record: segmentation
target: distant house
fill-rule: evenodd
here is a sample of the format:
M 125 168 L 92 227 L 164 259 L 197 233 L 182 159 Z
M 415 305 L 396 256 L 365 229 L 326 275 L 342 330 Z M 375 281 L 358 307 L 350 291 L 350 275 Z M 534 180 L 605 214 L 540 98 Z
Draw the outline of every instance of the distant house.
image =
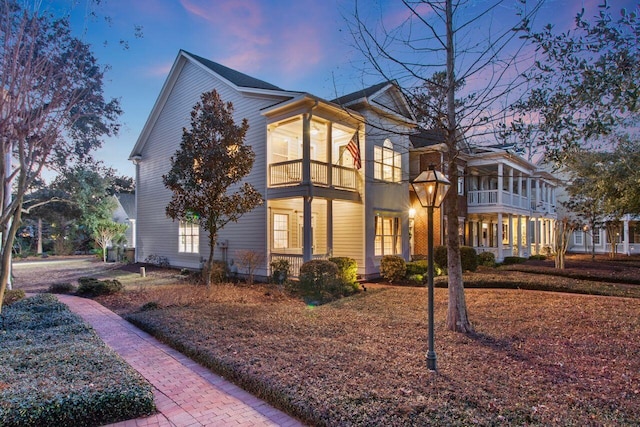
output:
M 152 255 L 166 257 L 174 267 L 200 268 L 208 254 L 207 239 L 202 229 L 187 222 L 170 220 L 164 213 L 172 193 L 164 187 L 161 176 L 170 170 L 170 158 L 179 147 L 183 127 L 188 127 L 191 110 L 204 92 L 216 89 L 224 101 L 234 103 L 236 122 L 246 118 L 250 126 L 245 141 L 256 153 L 256 162 L 246 180 L 254 185 L 265 198 L 265 204 L 242 217 L 238 223 L 230 223 L 220 233 L 214 257 L 231 264 L 239 250 L 252 250 L 265 255 L 265 263 L 256 273 L 265 276 L 269 274 L 269 262 L 276 259 L 289 259 L 295 275 L 303 261 L 334 256 L 347 256 L 356 259 L 361 277 L 377 276 L 382 255 L 394 254 L 409 258 L 409 192 L 407 188 L 410 143 L 408 135 L 414 127 L 413 116 L 401 93 L 393 83 L 383 83 L 332 101 L 325 100 L 308 93 L 289 91 L 185 51 L 180 51 L 147 121 L 129 157 L 136 164 L 137 208 L 136 261 L 143 261 Z
M 136 235 L 136 217 L 135 194 L 120 193 L 113 196 L 116 202 L 116 208 L 112 215 L 112 220 L 118 223 L 126 224 L 129 225 L 125 234 L 127 247 L 131 248 L 135 247 Z
M 508 256 L 526 257 L 550 251 L 555 240 L 554 229 L 557 217 L 555 196 L 558 181 L 549 173 L 518 155 L 510 147 L 500 146 L 477 147 L 468 145 L 462 140 L 457 162 L 459 181 L 452 184 L 450 191 L 456 191 L 458 196 L 460 244 L 473 247 L 478 252 L 492 252 L 499 262 Z M 447 175 L 448 152 L 442 136 L 436 130 L 412 136 L 413 147 L 411 151 L 410 180 L 415 179 L 420 172 L 433 165 Z M 426 213 L 412 191 L 410 229 L 412 255 L 426 255 Z M 434 218 L 435 245 L 443 244 L 446 231 L 446 219 L 441 214 L 441 210 L 436 210 Z

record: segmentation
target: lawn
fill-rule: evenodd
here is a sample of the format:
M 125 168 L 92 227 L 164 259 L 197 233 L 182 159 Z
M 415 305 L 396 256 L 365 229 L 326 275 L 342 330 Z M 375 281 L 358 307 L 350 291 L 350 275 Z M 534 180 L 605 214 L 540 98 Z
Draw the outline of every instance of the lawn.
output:
M 149 286 L 99 300 L 174 346 L 284 410 L 312 425 L 525 425 L 636 425 L 640 423 L 640 299 L 581 295 L 513 289 L 467 289 L 466 294 L 470 317 L 477 331 L 472 336 L 445 331 L 447 289 L 435 290 L 437 373 L 427 371 L 425 357 L 427 346 L 426 289 L 368 284 L 368 291 L 324 306 L 310 307 L 267 286 L 215 285 L 208 293 L 206 288 L 183 284 L 174 286 Z M 537 275 L 540 281 L 556 280 Z

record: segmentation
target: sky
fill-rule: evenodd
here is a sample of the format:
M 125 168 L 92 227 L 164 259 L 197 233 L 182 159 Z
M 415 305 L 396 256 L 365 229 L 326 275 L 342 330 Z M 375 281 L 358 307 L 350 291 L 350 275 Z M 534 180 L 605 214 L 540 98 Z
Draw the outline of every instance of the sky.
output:
M 124 112 L 121 118 L 122 126 L 118 136 L 107 140 L 95 157 L 115 169 L 120 175 L 134 176 L 135 169 L 128 157 L 148 117 L 180 48 L 289 90 L 304 91 L 328 100 L 382 81 L 375 73 L 366 72 L 366 62 L 354 44 L 347 21 L 353 16 L 355 0 L 101 0 L 96 19 L 86 19 L 88 12 L 83 2 L 72 10 L 72 28 L 85 42 L 90 43 L 99 62 L 109 67 L 105 76 L 105 95 L 109 98 L 119 98 Z M 559 31 L 570 27 L 577 12 L 584 6 L 588 16 L 593 16 L 602 0 L 547 0 L 536 19 L 541 23 L 553 23 Z M 403 21 L 407 11 L 399 0 L 359 0 L 360 13 L 372 22 L 383 22 L 389 29 Z M 509 0 L 496 10 L 496 21 L 511 19 L 516 13 Z M 612 10 L 617 12 L 622 6 L 632 10 L 637 2 L 630 0 L 610 0 Z M 70 7 L 70 0 L 56 0 L 55 5 L 62 10 Z M 469 0 L 470 4 L 480 7 L 487 1 Z M 142 37 L 135 37 L 136 27 L 141 27 Z M 126 40 L 127 48 L 120 44 L 119 40 Z M 109 17 L 108 23 L 100 17 Z

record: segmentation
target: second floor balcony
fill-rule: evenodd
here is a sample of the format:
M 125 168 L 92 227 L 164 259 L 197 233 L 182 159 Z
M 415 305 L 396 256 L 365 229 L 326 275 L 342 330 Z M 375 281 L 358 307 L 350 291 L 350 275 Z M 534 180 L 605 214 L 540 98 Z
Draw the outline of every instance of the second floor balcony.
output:
M 354 168 L 331 164 L 314 160 L 310 160 L 310 174 L 309 181 L 314 185 L 337 188 L 347 190 L 357 191 L 357 173 Z M 302 158 L 269 164 L 269 186 L 273 187 L 297 185 L 301 184 L 304 180 L 303 168 L 304 166 Z
M 536 199 L 534 194 L 530 197 L 505 191 L 500 192 L 498 189 L 491 189 L 489 190 L 472 190 L 467 192 L 467 204 L 469 208 L 478 207 L 507 207 L 525 210 L 530 210 L 531 212 L 544 213 L 555 213 L 555 207 L 551 202 Z

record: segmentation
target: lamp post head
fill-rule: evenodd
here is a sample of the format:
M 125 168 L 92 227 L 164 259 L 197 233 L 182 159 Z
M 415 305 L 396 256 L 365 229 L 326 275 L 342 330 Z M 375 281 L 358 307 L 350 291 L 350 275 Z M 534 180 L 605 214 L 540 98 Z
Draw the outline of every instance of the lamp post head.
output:
M 451 185 L 451 184 L 444 174 L 436 170 L 432 164 L 428 170 L 421 172 L 416 179 L 412 182 L 412 186 L 420 202 L 423 207 L 432 207 L 436 208 L 440 206 L 444 199 Z

